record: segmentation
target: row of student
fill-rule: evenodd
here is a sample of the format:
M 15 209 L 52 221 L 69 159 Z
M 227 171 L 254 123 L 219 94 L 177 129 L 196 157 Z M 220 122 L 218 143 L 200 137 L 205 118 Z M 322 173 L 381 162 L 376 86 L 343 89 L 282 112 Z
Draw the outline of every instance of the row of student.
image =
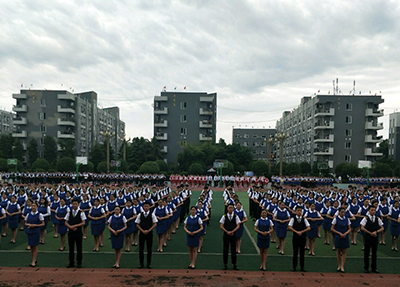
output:
M 262 176 L 259 177 L 255 176 L 221 175 L 213 175 L 215 176 L 210 175 L 206 176 L 207 175 L 171 175 L 169 179 L 172 185 L 188 184 L 191 186 L 201 186 L 208 185 L 214 183 L 214 186 L 218 186 L 221 181 L 223 186 L 227 187 L 231 186 L 242 187 L 248 187 L 253 184 L 263 186 L 268 184 L 270 180 L 266 177 Z
M 282 213 L 286 220 L 295 215 L 295 210 L 298 206 L 302 209 L 304 214 L 310 214 L 319 218 L 313 220 L 318 231 L 318 235 L 314 236 L 308 236 L 314 244 L 316 236 L 321 237 L 321 229 L 323 228 L 325 232 L 325 244 L 330 244 L 331 231 L 330 231 L 331 223 L 340 206 L 344 207 L 349 218 L 351 218 L 351 243 L 356 244 L 357 233 L 360 227 L 361 219 L 367 215 L 369 205 L 372 204 L 376 207 L 377 213 L 382 220 L 384 225 L 384 229 L 380 236 L 380 243 L 385 244 L 386 231 L 390 225 L 392 244 L 392 251 L 399 251 L 397 246 L 400 229 L 397 219 L 399 215 L 399 200 L 393 201 L 393 205 L 388 205 L 385 196 L 381 197 L 381 203 L 374 201 L 370 202 L 370 199 L 364 199 L 361 207 L 357 203 L 357 198 L 353 197 L 350 205 L 345 201 L 341 203 L 337 200 L 327 199 L 323 202 L 320 196 L 316 202 L 308 201 L 304 203 L 302 197 L 293 201 L 283 200 L 279 205 L 276 197 L 271 198 L 271 194 L 265 194 L 265 198 L 259 202 L 252 199 L 249 201 L 254 207 L 254 203 L 258 204 L 258 210 L 265 209 L 271 220 L 277 212 Z M 272 233 L 272 242 L 275 242 L 275 230 Z M 311 245 L 310 255 L 315 255 Z M 254 217 L 258 219 L 260 215 L 253 213 Z M 279 253 L 284 254 L 281 248 Z

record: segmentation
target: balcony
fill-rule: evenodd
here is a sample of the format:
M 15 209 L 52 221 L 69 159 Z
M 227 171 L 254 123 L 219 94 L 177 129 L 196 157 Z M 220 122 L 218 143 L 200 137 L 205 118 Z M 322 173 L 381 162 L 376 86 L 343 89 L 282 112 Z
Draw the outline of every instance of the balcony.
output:
M 204 120 L 199 122 L 199 127 L 202 128 L 212 128 L 212 124 L 211 121 L 207 120 Z
M 27 144 L 24 142 L 22 142 L 24 152 L 25 151 L 27 150 Z
M 75 95 L 70 93 L 65 93 L 67 94 L 58 94 L 57 97 L 59 100 L 68 100 L 75 101 L 76 96 Z
M 25 131 L 15 131 L 17 132 L 13 132 L 12 135 L 13 138 L 23 138 L 27 137 L 27 132 Z
M 57 131 L 57 138 L 64 139 L 75 139 L 75 133 L 71 132 L 65 132 Z
M 384 115 L 384 111 L 383 109 L 379 110 L 375 109 L 366 109 L 365 114 L 366 117 L 380 117 Z
M 334 129 L 334 121 L 326 121 L 322 122 L 323 121 L 315 123 L 314 129 Z
M 158 122 L 156 122 L 154 123 L 154 127 L 168 127 L 168 121 L 166 120 L 162 120 Z
M 375 150 L 377 149 L 371 148 L 365 148 L 364 155 L 367 156 L 383 156 L 383 153 L 379 153 Z
M 63 126 L 75 126 L 75 122 L 67 119 L 58 118 L 57 123 L 58 125 Z
M 365 138 L 365 142 L 368 143 L 379 143 L 383 141 L 383 140 L 382 136 L 376 136 L 370 135 L 366 135 Z
M 168 138 L 168 137 L 167 133 L 159 132 L 157 132 L 155 138 L 158 140 L 167 140 Z
M 327 148 L 323 150 L 315 149 L 314 152 L 314 156 L 320 156 L 329 155 L 333 155 L 334 153 L 334 148 L 330 147 L 328 148 Z
M 334 142 L 334 135 L 332 134 L 329 135 L 324 137 L 318 137 L 314 139 L 315 144 L 316 143 L 329 142 Z
M 214 101 L 214 97 L 213 96 L 209 97 L 211 96 L 203 96 L 205 97 L 200 97 L 200 102 L 212 102 Z
M 199 113 L 201 115 L 213 115 L 213 111 L 209 109 L 200 108 Z
M 165 153 L 166 154 L 168 149 L 167 146 L 163 146 L 163 149 L 162 147 L 161 152 Z
M 164 101 L 167 102 L 168 101 L 168 97 L 166 96 L 155 96 L 154 99 L 154 101 L 159 101 L 160 102 Z
M 154 114 L 168 114 L 168 108 L 164 107 L 160 108 L 155 108 L 154 110 Z
M 57 112 L 62 113 L 71 113 L 75 114 L 75 109 L 68 107 L 63 107 L 59 105 L 57 107 Z
M 16 112 L 27 112 L 28 110 L 27 105 L 14 105 L 13 107 L 13 111 Z
M 314 117 L 329 116 L 334 116 L 335 114 L 335 109 L 333 108 L 329 108 L 331 109 L 319 109 L 315 111 L 315 113 Z
M 379 130 L 383 129 L 383 123 L 376 123 L 370 122 L 366 122 L 365 127 L 365 129 L 370 130 Z
M 27 118 L 23 117 L 18 117 L 20 118 L 14 118 L 13 120 L 13 124 L 16 125 L 27 125 Z
M 25 94 L 12 94 L 12 98 L 17 99 L 27 99 L 27 95 Z
M 211 141 L 212 139 L 212 137 L 208 135 L 204 134 L 199 134 L 199 140 L 202 141 Z

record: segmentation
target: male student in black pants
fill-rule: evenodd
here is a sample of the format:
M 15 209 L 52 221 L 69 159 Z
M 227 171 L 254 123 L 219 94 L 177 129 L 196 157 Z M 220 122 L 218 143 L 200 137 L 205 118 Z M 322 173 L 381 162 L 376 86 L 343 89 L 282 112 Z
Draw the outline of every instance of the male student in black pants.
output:
M 82 235 L 83 237 L 82 230 L 82 226 L 84 226 L 86 218 L 85 213 L 79 209 L 79 199 L 72 199 L 72 209 L 65 217 L 65 224 L 69 229 L 68 233 L 69 255 L 69 264 L 66 268 L 70 268 L 74 267 L 74 247 L 76 242 L 77 252 L 77 267 L 80 268 L 82 267 Z
M 310 225 L 306 218 L 304 218 L 303 214 L 303 210 L 301 206 L 297 206 L 295 210 L 295 217 L 291 218 L 291 219 L 288 225 L 288 230 L 291 230 L 293 233 L 292 243 L 293 249 L 293 264 L 292 271 L 296 271 L 298 260 L 298 254 L 300 251 L 300 268 L 302 272 L 306 272 L 305 267 L 305 262 L 304 255 L 306 240 L 306 232 L 310 230 Z
M 231 257 L 234 270 L 239 270 L 237 266 L 236 245 L 236 241 L 235 232 L 239 229 L 240 225 L 240 220 L 237 215 L 233 213 L 234 207 L 233 203 L 229 203 L 227 207 L 227 214 L 223 215 L 220 221 L 220 228 L 224 231 L 223 238 L 223 257 L 224 265 L 223 270 L 227 269 L 229 246 L 230 244 L 231 253 Z
M 144 246 L 146 243 L 147 249 L 147 268 L 152 269 L 151 262 L 152 255 L 153 235 L 153 230 L 157 225 L 158 220 L 154 214 L 150 210 L 150 206 L 149 202 L 143 202 L 143 208 L 144 212 L 141 212 L 136 218 L 135 222 L 140 232 L 139 235 L 139 258 L 140 264 L 138 268 L 143 268 L 144 264 Z

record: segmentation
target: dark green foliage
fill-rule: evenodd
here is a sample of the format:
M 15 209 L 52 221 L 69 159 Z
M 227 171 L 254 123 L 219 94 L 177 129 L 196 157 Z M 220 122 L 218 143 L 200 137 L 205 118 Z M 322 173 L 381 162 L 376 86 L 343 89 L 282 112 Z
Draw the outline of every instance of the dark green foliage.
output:
M 99 163 L 106 160 L 106 154 L 102 148 L 101 145 L 97 144 L 95 144 L 92 148 L 89 154 L 89 160 L 93 163 L 94 167 L 96 167 L 95 171 L 97 171 L 99 172 L 97 168 Z
M 38 159 L 32 164 L 31 169 L 33 171 L 37 171 L 39 169 L 44 171 L 48 171 L 50 167 L 50 163 L 45 159 L 44 158 L 42 159 Z
M 155 174 L 159 173 L 160 170 L 158 164 L 154 161 L 148 161 L 144 163 L 140 166 L 140 173 L 145 174 Z
M 266 162 L 262 160 L 257 160 L 259 161 L 254 161 L 252 164 L 251 169 L 254 173 L 254 175 L 259 176 L 261 176 L 268 173 L 268 169 L 269 169 L 267 162 Z
M 38 146 L 37 139 L 32 138 L 29 142 L 28 145 L 27 149 L 28 153 L 28 162 L 30 166 L 38 159 Z
M 188 169 L 189 174 L 196 175 L 203 175 L 205 172 L 205 167 L 200 163 L 194 163 L 190 165 L 189 170 Z
M 57 170 L 63 172 L 67 172 L 76 171 L 76 168 L 75 159 L 74 159 L 70 157 L 62 157 L 64 158 L 60 158 L 57 163 Z
M 54 167 L 56 165 L 57 159 L 57 144 L 54 138 L 50 136 L 46 136 L 44 139 L 44 159 L 46 159 L 49 163 L 51 167 Z
M 61 156 L 64 157 L 69 157 L 75 159 L 76 153 L 76 147 L 75 140 L 73 139 L 61 139 L 58 141 L 60 148 L 61 146 Z

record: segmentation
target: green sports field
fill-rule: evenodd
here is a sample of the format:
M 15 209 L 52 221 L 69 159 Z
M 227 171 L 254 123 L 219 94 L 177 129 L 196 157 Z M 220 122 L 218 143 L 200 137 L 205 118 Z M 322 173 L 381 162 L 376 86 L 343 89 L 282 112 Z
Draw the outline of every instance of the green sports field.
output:
M 219 228 L 219 220 L 223 213 L 223 200 L 221 192 L 214 192 L 212 206 L 212 215 L 210 224 L 207 228 L 202 253 L 198 254 L 196 269 L 221 269 L 223 265 L 222 258 L 222 232 Z M 190 262 L 186 242 L 186 237 L 182 224 L 164 249 L 164 253 L 156 253 L 156 234 L 154 234 L 153 257 L 152 264 L 153 268 L 162 269 L 185 269 Z M 7 237 L 2 237 L 0 246 L 1 266 L 18 267 L 28 266 L 31 261 L 30 251 L 26 250 L 26 237 L 24 231 L 18 231 L 16 244 L 10 244 L 10 230 Z M 59 268 L 66 267 L 68 263 L 68 246 L 64 252 L 57 251 L 61 247 L 59 238 L 53 238 L 54 232 L 49 222 L 45 245 L 39 245 L 38 266 Z M 114 251 L 108 238 L 108 228 L 105 234 L 104 245 L 98 253 L 92 252 L 93 246 L 93 238 L 90 234 L 89 226 L 88 237 L 83 243 L 84 254 L 83 263 L 83 268 L 108 268 L 114 265 Z M 337 265 L 336 252 L 332 250 L 332 246 L 324 245 L 324 238 L 318 238 L 316 246 L 316 257 L 306 255 L 306 270 L 312 272 L 336 272 Z M 246 224 L 253 241 L 245 230 L 243 235 L 241 252 L 238 256 L 238 267 L 242 270 L 258 270 L 260 265 L 259 258 L 254 242 L 256 241 L 256 234 L 253 229 L 254 221 L 250 219 Z M 288 231 L 285 250 L 285 255 L 279 255 L 275 244 L 271 243 L 268 256 L 267 271 L 289 271 L 292 265 L 291 235 Z M 391 251 L 390 236 L 387 234 L 386 245 L 378 245 L 378 269 L 383 273 L 399 273 L 400 252 Z M 358 273 L 363 271 L 363 256 L 361 236 L 359 234 L 357 247 L 352 245 L 347 251 L 346 272 Z M 120 264 L 121 268 L 135 268 L 139 265 L 138 248 L 133 246 L 130 253 L 123 252 Z M 237 192 L 243 204 L 244 208 L 248 214 L 248 200 L 246 192 Z M 192 204 L 197 198 L 200 191 L 193 191 Z M 228 264 L 228 268 L 233 267 Z

